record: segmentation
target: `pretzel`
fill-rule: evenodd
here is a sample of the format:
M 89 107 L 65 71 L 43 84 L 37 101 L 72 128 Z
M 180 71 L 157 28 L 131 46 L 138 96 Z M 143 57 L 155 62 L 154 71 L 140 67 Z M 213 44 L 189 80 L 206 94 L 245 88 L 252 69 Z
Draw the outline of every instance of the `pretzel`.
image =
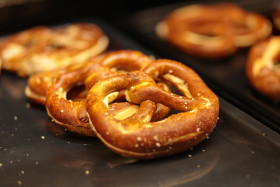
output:
M 174 154 L 188 149 L 196 145 L 205 139 L 211 133 L 217 122 L 219 110 L 219 102 L 217 96 L 211 91 L 194 71 L 181 63 L 175 61 L 162 59 L 150 64 L 141 71 L 135 71 L 121 74 L 100 80 L 90 90 L 87 96 L 86 105 L 91 127 L 101 141 L 109 148 L 113 151 L 124 156 L 142 159 L 147 159 Z M 112 96 L 116 92 L 123 89 L 127 89 L 126 96 L 127 100 L 133 103 L 140 104 L 140 108 L 137 113 L 125 120 L 119 120 L 114 118 L 111 112 L 108 108 L 109 103 L 113 100 Z M 183 111 L 180 113 L 174 114 L 162 120 L 151 122 L 151 114 L 147 115 L 143 118 L 143 112 L 148 105 L 150 113 L 154 110 L 151 101 L 157 103 L 161 103 L 176 110 Z M 178 95 L 163 90 L 153 81 L 159 77 L 165 79 L 174 84 L 183 95 Z M 111 100 L 105 99 L 111 96 Z
M 79 63 L 77 64 L 73 64 L 68 67 L 60 68 L 55 70 L 45 71 L 37 73 L 32 74 L 30 77 L 28 77 L 27 83 L 25 89 L 25 94 L 29 100 L 33 102 L 41 105 L 45 105 L 46 99 L 46 93 L 48 89 L 52 86 L 52 84 L 60 74 L 67 72 L 65 71 L 69 71 L 72 69 L 79 68 L 84 63 Z
M 74 24 L 70 24 L 60 28 L 53 29 L 42 26 L 38 26 L 15 34 L 3 39 L 0 43 L 0 58 L 3 64 L 3 69 L 17 73 L 20 77 L 25 77 L 38 72 L 52 70 L 59 68 L 68 66 L 69 64 L 82 62 L 91 57 L 103 52 L 108 47 L 108 38 L 98 26 L 92 24 L 82 23 L 78 23 Z
M 107 67 L 103 67 L 98 71 L 93 73 L 86 79 L 85 84 L 87 89 L 89 90 L 94 84 L 103 79 L 109 77 L 120 74 L 118 72 L 111 70 Z M 160 103 L 156 103 L 156 110 L 155 110 L 151 121 L 155 121 L 159 119 L 162 119 L 170 113 L 170 108 L 165 106 Z M 165 83 L 162 81 L 160 79 L 158 83 L 157 83 L 159 87 L 166 91 L 170 91 L 170 90 L 169 86 Z M 125 92 L 124 91 L 126 90 L 121 90 L 118 92 L 118 96 L 115 99 L 115 101 L 123 101 Z
M 79 84 L 85 84 L 88 77 L 95 72 L 99 72 L 105 66 L 109 68 L 116 68 L 120 69 L 133 70 L 135 67 L 135 70 L 142 69 L 148 64 L 152 62 L 152 60 L 141 52 L 130 50 L 120 50 L 106 53 L 100 58 L 93 58 L 85 64 L 80 68 L 72 70 L 62 74 L 58 77 L 56 81 L 47 92 L 46 106 L 48 114 L 56 123 L 64 127 L 70 131 L 73 132 L 89 136 L 93 136 L 94 134 L 91 129 L 88 122 L 88 117 L 86 111 L 85 101 L 75 101 L 67 100 L 66 96 L 68 91 L 76 85 Z M 92 83 L 87 82 L 88 87 Z
M 100 60 L 100 65 L 103 67 L 100 67 L 99 71 L 94 71 L 98 73 L 93 72 L 91 76 L 90 74 L 85 81 L 85 84 L 87 88 L 89 88 L 99 80 L 110 75 L 110 76 L 116 74 L 116 72 L 120 70 L 123 71 L 140 70 L 147 65 L 153 61 L 150 57 L 147 56 L 140 52 L 133 50 L 117 50 L 119 51 L 114 51 L 106 53 L 106 54 L 102 60 Z
M 156 27 L 156 34 L 162 39 L 170 43 L 186 53 L 206 58 L 218 58 L 227 56 L 232 54 L 236 51 L 238 47 L 247 47 L 269 36 L 272 30 L 270 21 L 261 15 L 253 12 L 246 11 L 233 4 L 225 3 L 219 3 L 221 4 L 205 5 L 192 5 L 179 8 L 170 13 L 167 17 L 158 23 Z
M 246 74 L 249 81 L 252 86 L 259 92 L 263 95 L 273 100 L 278 101 L 280 100 L 280 63 L 279 65 L 280 57 L 280 36 L 275 36 L 268 39 L 257 44 L 250 49 L 247 62 L 246 69 Z
M 28 77 L 27 83 L 25 89 L 25 94 L 29 100 L 37 104 L 44 105 L 45 105 L 46 100 L 46 96 L 47 90 L 51 87 L 53 82 L 56 80 L 59 75 L 67 72 L 68 71 L 73 71 L 77 70 L 82 67 L 81 66 L 85 65 L 86 61 L 82 63 L 78 63 L 70 64 L 69 66 L 61 68 L 55 70 L 45 71 L 37 73 L 35 73 Z M 83 95 L 83 91 L 77 94 L 75 91 L 76 88 L 74 88 L 73 92 L 68 93 L 69 97 L 69 98 L 76 99 L 82 98 L 86 95 Z M 104 54 L 101 54 L 91 58 L 88 63 L 97 63 L 102 59 Z

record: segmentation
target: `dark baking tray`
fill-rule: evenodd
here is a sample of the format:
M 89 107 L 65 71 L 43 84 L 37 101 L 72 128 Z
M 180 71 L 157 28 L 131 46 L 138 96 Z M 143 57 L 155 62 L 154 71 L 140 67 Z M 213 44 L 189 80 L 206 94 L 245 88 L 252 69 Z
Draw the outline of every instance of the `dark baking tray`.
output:
M 24 94 L 26 80 L 3 71 L 0 80 L 0 182 L 0 186 L 66 186 L 70 187 L 79 186 L 174 186 L 264 186 L 278 186 L 280 181 L 280 135 L 235 107 L 220 97 L 220 117 L 216 128 L 210 138 L 204 141 L 193 149 L 173 156 L 151 160 L 136 160 L 122 157 L 110 151 L 96 138 L 90 138 L 76 135 L 66 131 L 54 124 L 48 116 L 44 107 L 29 103 Z M 102 20 L 93 18 L 82 20 L 87 22 L 98 23 L 110 38 L 110 49 L 134 49 L 139 50 L 149 55 L 153 53 L 139 45 Z
M 156 7 L 139 11 L 130 15 L 124 15 L 111 20 L 112 22 L 143 44 L 154 50 L 156 52 L 162 57 L 175 59 L 184 63 L 196 70 L 201 76 L 205 78 L 210 87 L 222 96 L 248 113 L 280 133 L 280 102 L 276 103 L 265 98 L 255 91 L 248 83 L 245 73 L 245 66 L 247 58 L 248 49 L 241 49 L 236 53 L 230 57 L 217 60 L 207 60 L 188 55 L 178 50 L 172 46 L 160 40 L 156 35 L 154 30 L 157 23 L 165 17 L 168 13 L 176 8 L 190 4 L 211 3 L 208 1 L 188 1 L 186 2 Z M 258 12 L 266 16 L 271 19 L 273 11 L 275 7 L 275 2 L 271 0 L 248 0 L 242 1 L 232 1 L 246 9 Z

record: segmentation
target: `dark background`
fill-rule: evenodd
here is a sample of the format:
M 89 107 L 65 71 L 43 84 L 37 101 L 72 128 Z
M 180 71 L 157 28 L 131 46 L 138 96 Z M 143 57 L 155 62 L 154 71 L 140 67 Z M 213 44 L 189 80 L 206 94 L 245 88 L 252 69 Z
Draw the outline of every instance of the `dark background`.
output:
M 14 30 L 22 29 L 30 27 L 36 25 L 41 24 L 45 24 L 63 21 L 69 19 L 73 18 L 77 18 L 89 16 L 96 16 L 101 17 L 105 19 L 109 19 L 113 17 L 131 13 L 135 11 L 160 5 L 165 5 L 169 3 L 184 2 L 181 0 L 146 0 L 136 1 L 114 0 L 77 0 L 73 1 L 67 0 L 0 0 L 0 31 L 2 34 L 6 32 L 10 32 Z

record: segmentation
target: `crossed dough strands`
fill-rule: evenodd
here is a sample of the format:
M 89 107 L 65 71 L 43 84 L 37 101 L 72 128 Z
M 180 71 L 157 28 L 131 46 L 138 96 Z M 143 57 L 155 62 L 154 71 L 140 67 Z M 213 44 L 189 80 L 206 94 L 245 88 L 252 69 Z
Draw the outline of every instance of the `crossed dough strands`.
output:
M 150 64 L 141 71 L 135 71 L 121 74 L 103 79 L 96 83 L 90 90 L 87 96 L 86 104 L 91 126 L 99 139 L 109 148 L 115 152 L 124 156 L 142 159 L 147 159 L 170 155 L 186 150 L 198 144 L 210 135 L 216 125 L 218 119 L 219 109 L 219 102 L 217 96 L 209 89 L 198 75 L 193 70 L 178 62 L 170 60 L 160 59 Z M 123 89 L 127 89 L 126 95 L 126 99 L 133 103 L 140 104 L 139 110 L 127 119 L 122 120 L 114 118 L 108 107 L 111 101 L 114 101 L 115 93 Z M 161 120 L 151 122 L 151 117 L 155 109 L 154 102 L 163 104 L 171 108 L 182 111 L 181 113 L 174 114 Z M 157 86 L 154 80 L 160 77 L 170 82 L 176 86 L 183 95 L 178 95 L 168 92 Z
M 150 63 L 153 63 L 152 59 L 140 52 L 132 50 L 122 50 L 118 51 L 112 51 L 95 58 L 78 68 L 62 73 L 50 87 L 47 91 L 46 100 L 46 107 L 48 114 L 53 120 L 55 122 L 61 126 L 72 132 L 88 136 L 95 136 L 89 125 L 86 111 L 85 100 L 76 101 L 67 99 L 67 92 L 77 84 L 85 84 L 85 88 L 89 88 L 94 84 L 92 76 L 97 73 L 104 72 L 104 68 L 110 68 L 106 76 L 110 76 L 118 74 L 118 71 L 123 70 L 129 71 L 134 70 L 141 70 Z M 131 104 L 116 104 L 110 108 L 115 114 L 115 118 L 123 118 L 131 111 L 135 112 L 139 108 Z M 170 110 L 164 106 L 160 106 L 155 114 L 154 119 L 163 118 Z

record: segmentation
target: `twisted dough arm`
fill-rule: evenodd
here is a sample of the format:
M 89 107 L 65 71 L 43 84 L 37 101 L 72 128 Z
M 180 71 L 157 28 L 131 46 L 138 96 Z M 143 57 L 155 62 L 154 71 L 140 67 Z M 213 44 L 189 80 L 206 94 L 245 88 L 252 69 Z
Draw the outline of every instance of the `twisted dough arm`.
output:
M 145 120 L 130 120 L 124 121 L 118 120 L 113 117 L 104 101 L 105 96 L 116 90 L 134 87 L 141 91 L 143 84 L 144 88 L 156 85 L 154 81 L 150 76 L 143 72 L 130 72 L 126 74 L 119 75 L 104 79 L 100 81 L 92 87 L 88 94 L 86 104 L 91 126 L 101 141 L 112 150 L 124 156 L 144 159 L 170 155 L 186 150 L 196 145 L 209 136 L 217 122 L 219 110 L 219 104 L 218 99 L 215 95 L 202 81 L 193 71 L 186 67 L 188 74 L 184 76 L 191 77 L 194 82 L 188 82 L 190 90 L 201 94 L 194 96 L 194 100 L 204 100 L 204 103 L 198 103 L 197 107 L 190 111 L 184 111 L 180 113 L 172 115 L 160 121 L 145 123 Z M 131 102 L 140 103 L 144 100 L 142 98 L 134 100 L 134 97 L 130 97 Z M 196 84 L 204 87 L 195 89 Z M 162 97 L 162 101 L 169 99 Z M 159 98 L 155 94 L 154 98 Z M 157 103 L 161 99 L 156 99 Z M 171 104 L 166 106 L 173 106 Z

